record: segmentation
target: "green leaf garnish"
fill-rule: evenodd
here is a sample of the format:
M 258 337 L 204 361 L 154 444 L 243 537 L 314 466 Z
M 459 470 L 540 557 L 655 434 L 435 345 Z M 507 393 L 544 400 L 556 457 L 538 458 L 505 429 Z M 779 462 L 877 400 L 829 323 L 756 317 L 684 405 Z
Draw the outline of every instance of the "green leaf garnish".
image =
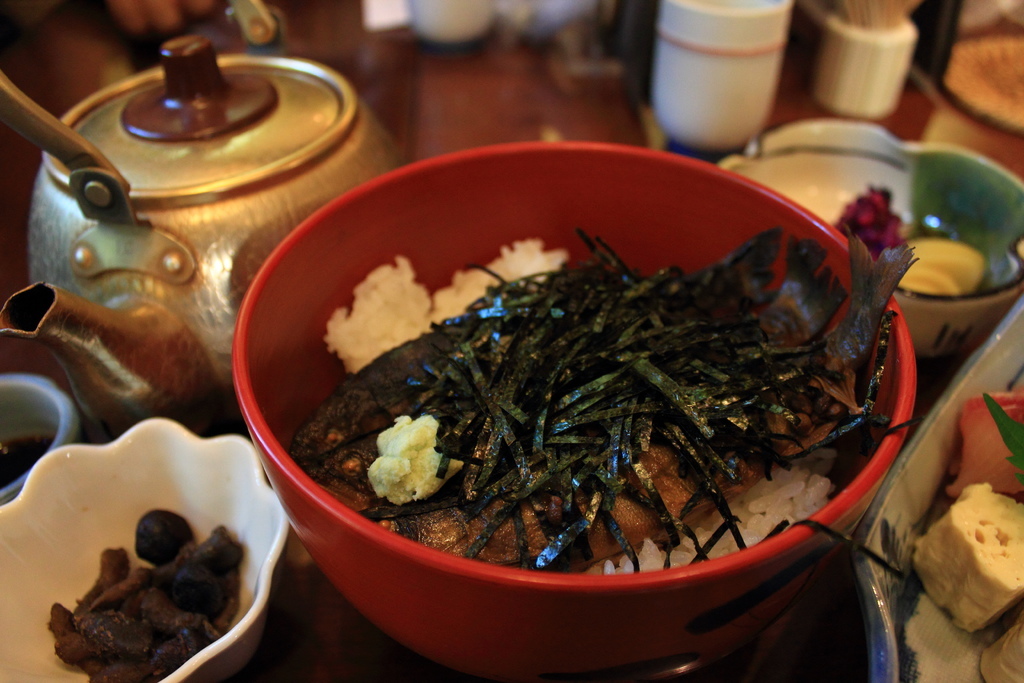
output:
M 1024 424 L 1016 421 L 1008 415 L 999 403 L 986 392 L 983 396 L 986 404 L 996 424 L 1003 441 L 1012 454 L 1007 460 L 1018 469 L 1023 471 L 1014 474 L 1018 481 L 1024 485 L 1024 444 Z

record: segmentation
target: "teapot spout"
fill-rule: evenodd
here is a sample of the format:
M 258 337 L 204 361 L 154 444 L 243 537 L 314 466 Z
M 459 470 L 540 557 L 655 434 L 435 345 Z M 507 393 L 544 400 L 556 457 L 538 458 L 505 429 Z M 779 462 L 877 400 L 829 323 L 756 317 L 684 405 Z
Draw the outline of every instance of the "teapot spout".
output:
M 120 308 L 109 308 L 52 285 L 37 283 L 12 295 L 0 310 L 0 336 L 32 340 L 44 344 L 54 355 L 67 374 L 69 383 L 90 428 L 113 439 L 142 419 L 159 416 L 177 420 L 196 433 L 202 433 L 219 417 L 225 398 L 216 382 L 212 363 L 199 340 L 178 316 L 162 306 L 148 302 L 128 303 Z

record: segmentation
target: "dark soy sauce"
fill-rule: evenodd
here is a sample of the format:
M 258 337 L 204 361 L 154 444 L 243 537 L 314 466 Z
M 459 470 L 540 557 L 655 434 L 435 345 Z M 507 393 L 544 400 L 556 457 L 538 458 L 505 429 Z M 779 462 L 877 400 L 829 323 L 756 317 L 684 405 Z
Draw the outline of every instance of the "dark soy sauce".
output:
M 29 436 L 0 442 L 0 487 L 8 485 L 19 477 L 31 467 L 48 449 L 52 442 L 52 436 Z

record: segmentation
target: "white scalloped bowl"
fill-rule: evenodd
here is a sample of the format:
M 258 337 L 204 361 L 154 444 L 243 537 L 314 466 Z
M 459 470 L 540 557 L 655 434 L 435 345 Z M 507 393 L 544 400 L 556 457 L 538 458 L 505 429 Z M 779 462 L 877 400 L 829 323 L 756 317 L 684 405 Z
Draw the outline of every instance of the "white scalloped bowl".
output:
M 100 553 L 104 548 L 124 547 L 133 559 L 135 526 L 142 513 L 158 507 L 180 513 L 191 525 L 197 538 L 206 538 L 214 527 L 223 523 L 244 546 L 241 574 L 241 608 L 231 629 L 163 681 L 219 681 L 239 671 L 252 656 L 262 636 L 274 573 L 288 534 L 287 516 L 268 484 L 253 445 L 246 439 L 236 435 L 200 438 L 176 422 L 156 417 L 138 424 L 115 441 L 104 445 L 67 445 L 50 451 L 34 465 L 19 496 L 0 509 L 0 585 L 5 595 L 0 615 L 0 681 L 85 681 L 86 674 L 61 662 L 54 654 L 54 639 L 47 626 L 51 605 L 55 602 L 71 607 L 89 590 L 98 575 Z

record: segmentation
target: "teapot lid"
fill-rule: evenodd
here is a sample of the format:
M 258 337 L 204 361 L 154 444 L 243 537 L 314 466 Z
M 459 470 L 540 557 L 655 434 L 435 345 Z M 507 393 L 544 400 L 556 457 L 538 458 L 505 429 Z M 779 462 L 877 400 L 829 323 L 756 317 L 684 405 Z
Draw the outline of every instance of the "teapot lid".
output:
M 357 97 L 353 88 L 341 75 L 326 66 L 304 59 L 234 54 L 217 56 L 206 37 L 184 36 L 165 43 L 161 50 L 161 64 L 91 95 L 66 113 L 61 120 L 99 148 L 130 183 L 132 200 L 145 204 L 147 200 L 196 199 L 203 201 L 256 183 L 269 181 L 327 153 L 348 134 L 356 117 Z M 58 159 L 46 154 L 45 162 L 50 172 L 67 182 L 69 172 Z

